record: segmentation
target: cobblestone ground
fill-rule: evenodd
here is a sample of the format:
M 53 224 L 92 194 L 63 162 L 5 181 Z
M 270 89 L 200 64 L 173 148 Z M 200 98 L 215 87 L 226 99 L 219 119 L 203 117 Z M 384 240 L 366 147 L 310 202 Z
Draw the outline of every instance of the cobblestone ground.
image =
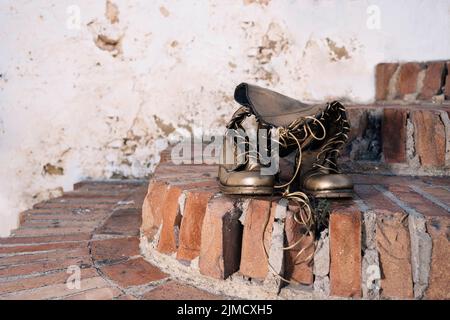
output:
M 75 185 L 74 191 L 65 193 L 62 197 L 53 199 L 36 205 L 31 209 L 21 214 L 21 226 L 7 238 L 0 238 L 0 299 L 157 299 L 220 299 L 224 298 L 177 282 L 158 268 L 144 260 L 139 254 L 139 230 L 141 223 L 141 208 L 147 189 L 147 182 L 83 182 Z

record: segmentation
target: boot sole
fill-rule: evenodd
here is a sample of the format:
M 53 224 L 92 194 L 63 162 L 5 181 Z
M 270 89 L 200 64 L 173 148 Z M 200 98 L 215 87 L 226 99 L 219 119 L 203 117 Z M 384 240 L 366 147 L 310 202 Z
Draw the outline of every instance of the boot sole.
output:
M 312 191 L 306 192 L 309 194 L 315 197 L 316 198 L 323 198 L 327 199 L 332 198 L 353 198 L 354 193 L 353 189 L 342 189 L 344 190 L 340 190 L 336 191 L 337 190 L 329 191 Z
M 233 194 L 254 195 L 269 195 L 273 193 L 274 189 L 273 187 L 259 187 L 237 186 L 225 186 L 219 183 L 219 187 L 220 191 L 224 194 Z

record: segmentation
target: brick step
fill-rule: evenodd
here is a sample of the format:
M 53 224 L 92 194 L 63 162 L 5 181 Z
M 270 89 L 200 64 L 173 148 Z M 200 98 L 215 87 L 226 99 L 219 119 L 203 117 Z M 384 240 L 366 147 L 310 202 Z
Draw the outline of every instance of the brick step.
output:
M 350 160 L 355 162 L 374 161 L 375 165 L 384 164 L 387 173 L 419 175 L 450 175 L 450 122 L 449 118 L 450 112 L 450 106 L 421 103 L 408 105 L 394 104 L 357 105 L 348 106 L 348 115 L 351 126 L 348 143 L 343 152 L 344 162 Z
M 174 165 L 167 161 L 159 165 L 151 181 L 143 204 L 141 233 L 143 248 L 172 256 L 183 265 L 191 265 L 193 274 L 198 258 L 198 268 L 202 275 L 216 279 L 234 279 L 236 275 L 258 282 L 262 285 L 278 291 L 285 284 L 274 273 L 292 282 L 308 286 L 318 295 L 360 298 L 428 298 L 448 299 L 450 295 L 448 286 L 450 253 L 448 230 L 450 226 L 450 200 L 449 178 L 392 176 L 353 174 L 356 194 L 354 200 L 335 200 L 328 202 L 331 209 L 328 227 L 315 237 L 306 234 L 304 229 L 293 221 L 298 207 L 279 198 L 225 196 L 218 191 L 215 173 L 218 167 L 211 166 Z M 282 248 L 292 246 L 288 251 Z

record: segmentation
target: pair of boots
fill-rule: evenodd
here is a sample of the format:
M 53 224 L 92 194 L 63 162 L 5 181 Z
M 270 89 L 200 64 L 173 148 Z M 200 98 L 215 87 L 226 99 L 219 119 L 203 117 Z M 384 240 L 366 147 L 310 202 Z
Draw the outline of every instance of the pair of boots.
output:
M 219 169 L 219 185 L 222 192 L 228 194 L 263 195 L 280 192 L 285 195 L 297 192 L 318 198 L 334 198 L 351 197 L 353 192 L 353 184 L 349 176 L 340 173 L 337 164 L 340 149 L 345 145 L 349 129 L 345 108 L 338 102 L 329 103 L 324 107 L 320 105 L 308 105 L 270 90 L 243 83 L 236 88 L 234 98 L 241 106 L 235 113 L 227 126 Z M 294 155 L 295 160 L 293 164 L 294 172 L 288 181 L 279 181 L 280 171 L 274 165 L 280 157 L 287 157 Z M 257 139 L 249 139 L 243 126 L 244 120 L 255 115 L 258 129 Z

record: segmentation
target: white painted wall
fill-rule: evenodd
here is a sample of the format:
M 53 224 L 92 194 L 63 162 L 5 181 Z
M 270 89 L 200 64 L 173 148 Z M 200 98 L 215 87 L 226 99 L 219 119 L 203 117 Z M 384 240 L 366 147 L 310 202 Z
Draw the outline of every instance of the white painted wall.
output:
M 337 97 L 359 102 L 370 102 L 374 96 L 374 66 L 380 61 L 449 59 L 450 55 L 450 0 L 423 1 L 419 0 L 376 1 L 280 0 L 197 0 L 163 1 L 113 0 L 119 11 L 119 22 L 112 24 L 105 16 L 105 0 L 0 0 L 0 7 L 0 186 L 0 235 L 6 236 L 17 224 L 18 213 L 37 201 L 70 189 L 73 183 L 87 177 L 108 178 L 114 174 L 140 178 L 151 172 L 158 160 L 158 151 L 164 148 L 166 133 L 187 133 L 187 128 L 211 130 L 222 126 L 236 107 L 232 100 L 233 87 L 240 82 L 247 81 L 270 87 L 303 100 L 321 100 Z M 99 34 L 115 40 L 121 38 L 122 53 L 101 50 L 94 41 Z M 45 164 L 64 169 L 62 174 L 57 169 L 44 171 Z M 76 14 L 79 8 L 80 24 L 77 30 Z

